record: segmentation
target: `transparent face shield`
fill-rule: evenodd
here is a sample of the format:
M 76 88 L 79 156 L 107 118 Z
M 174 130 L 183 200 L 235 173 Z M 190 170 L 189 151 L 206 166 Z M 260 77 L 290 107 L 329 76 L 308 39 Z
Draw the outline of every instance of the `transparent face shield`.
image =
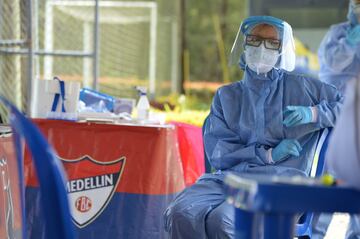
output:
M 285 22 L 277 18 L 272 17 L 268 16 L 253 16 L 255 17 L 250 17 L 244 20 L 239 29 L 232 47 L 229 59 L 229 65 L 236 65 L 240 63 L 243 63 L 247 64 L 244 54 L 246 47 L 258 47 L 261 45 L 267 49 L 277 51 L 279 55 L 279 59 L 275 65 L 275 68 L 282 69 L 289 71 L 294 70 L 295 66 L 295 47 L 292 30 L 291 26 Z M 278 33 L 279 39 L 263 39 L 260 37 L 254 36 L 251 34 L 253 29 L 259 24 L 265 24 L 270 25 L 275 27 Z M 244 45 L 246 40 L 246 46 Z

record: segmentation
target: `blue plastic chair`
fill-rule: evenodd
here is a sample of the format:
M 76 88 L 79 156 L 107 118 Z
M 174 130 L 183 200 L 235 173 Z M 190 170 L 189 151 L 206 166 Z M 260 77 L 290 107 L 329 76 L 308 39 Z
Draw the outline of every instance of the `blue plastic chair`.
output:
M 46 220 L 46 228 L 45 232 L 46 238 L 57 239 L 74 239 L 75 235 L 70 212 L 65 184 L 65 177 L 61 162 L 55 156 L 51 147 L 35 125 L 21 113 L 7 100 L 0 96 L 0 101 L 10 110 L 10 122 L 12 129 L 16 152 L 19 176 L 20 187 L 21 191 L 20 193 L 22 209 L 22 237 L 26 238 L 25 206 L 24 187 L 23 148 L 21 144 L 22 140 L 24 140 L 32 155 L 33 160 L 38 178 L 41 195 L 41 209 Z
M 311 172 L 309 176 L 312 177 L 319 177 L 323 175 L 324 168 L 325 162 L 325 155 L 328 145 L 331 134 L 331 129 L 329 128 L 327 129 L 322 130 L 321 136 L 317 144 L 317 145 L 315 153 Z M 312 212 L 308 212 L 304 214 L 302 219 L 296 224 L 295 229 L 295 236 L 301 238 L 311 238 L 312 234 L 312 226 L 313 216 L 314 216 Z
M 228 198 L 235 206 L 235 211 L 236 239 L 253 239 L 261 237 L 263 235 L 265 239 L 289 239 L 294 237 L 296 228 L 295 223 L 296 215 L 303 212 L 314 212 L 319 213 L 324 212 L 331 213 L 335 212 L 360 213 L 360 191 L 354 189 L 326 186 L 321 185 L 319 180 L 308 178 L 265 176 L 254 178 L 245 178 L 239 175 L 227 175 L 226 180 Z M 319 158 L 324 161 L 324 155 L 327 150 L 328 135 L 321 150 Z

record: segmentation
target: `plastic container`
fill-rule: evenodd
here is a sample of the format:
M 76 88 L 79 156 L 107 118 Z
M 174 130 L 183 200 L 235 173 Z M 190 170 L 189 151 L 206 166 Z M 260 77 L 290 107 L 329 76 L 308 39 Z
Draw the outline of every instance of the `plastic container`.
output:
M 115 98 L 109 95 L 87 88 L 83 88 L 80 92 L 80 100 L 84 102 L 86 107 L 92 107 L 97 112 L 104 112 L 106 111 L 113 112 L 114 108 L 114 106 Z
M 150 105 L 149 101 L 147 97 L 146 88 L 144 87 L 138 87 L 135 89 L 137 89 L 140 95 L 140 97 L 137 104 L 137 116 L 138 120 L 147 120 L 149 119 L 149 115 Z
M 135 106 L 135 99 L 127 98 L 117 98 L 114 103 L 114 113 L 117 114 L 123 113 L 125 112 L 131 115 L 133 110 Z

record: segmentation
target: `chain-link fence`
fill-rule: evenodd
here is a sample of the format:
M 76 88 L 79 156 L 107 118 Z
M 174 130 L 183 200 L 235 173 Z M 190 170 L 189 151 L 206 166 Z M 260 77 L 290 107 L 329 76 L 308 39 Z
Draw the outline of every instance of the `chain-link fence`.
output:
M 28 24 L 31 17 L 29 9 L 31 8 L 31 2 L 27 1 L 13 0 L 4 0 L 0 2 L 0 94 L 9 99 L 20 108 L 26 109 L 27 102 L 28 82 L 30 72 L 29 71 L 29 52 L 22 52 L 22 54 L 12 54 L 12 52 L 17 51 L 21 52 L 21 49 L 28 48 L 30 42 L 29 40 L 31 36 L 30 25 Z M 0 113 L 5 119 L 7 114 L 5 108 L 0 108 Z
M 119 97 L 136 97 L 134 86 L 140 85 L 147 86 L 152 95 L 159 95 L 179 90 L 178 70 L 179 60 L 178 53 L 178 0 L 136 1 L 57 0 L 0 0 L 0 92 L 24 110 L 29 108 L 29 94 L 32 86 L 34 95 L 36 84 L 36 80 L 49 79 L 56 75 L 64 80 L 80 81 L 83 86 L 96 88 L 103 92 Z M 34 55 L 28 51 L 31 42 Z M 31 76 L 31 85 L 27 86 L 27 79 Z M 28 58 L 33 55 L 33 62 Z

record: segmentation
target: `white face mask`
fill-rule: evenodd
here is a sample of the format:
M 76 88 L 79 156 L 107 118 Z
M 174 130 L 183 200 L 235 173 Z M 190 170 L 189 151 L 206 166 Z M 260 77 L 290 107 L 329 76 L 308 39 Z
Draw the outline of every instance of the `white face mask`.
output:
M 249 46 L 245 46 L 245 57 L 246 63 L 249 67 L 250 69 L 254 71 L 258 74 L 262 73 L 263 74 L 269 72 L 275 66 L 277 62 L 279 57 L 279 53 L 278 51 L 265 48 L 264 44 L 262 43 L 259 47 Z

